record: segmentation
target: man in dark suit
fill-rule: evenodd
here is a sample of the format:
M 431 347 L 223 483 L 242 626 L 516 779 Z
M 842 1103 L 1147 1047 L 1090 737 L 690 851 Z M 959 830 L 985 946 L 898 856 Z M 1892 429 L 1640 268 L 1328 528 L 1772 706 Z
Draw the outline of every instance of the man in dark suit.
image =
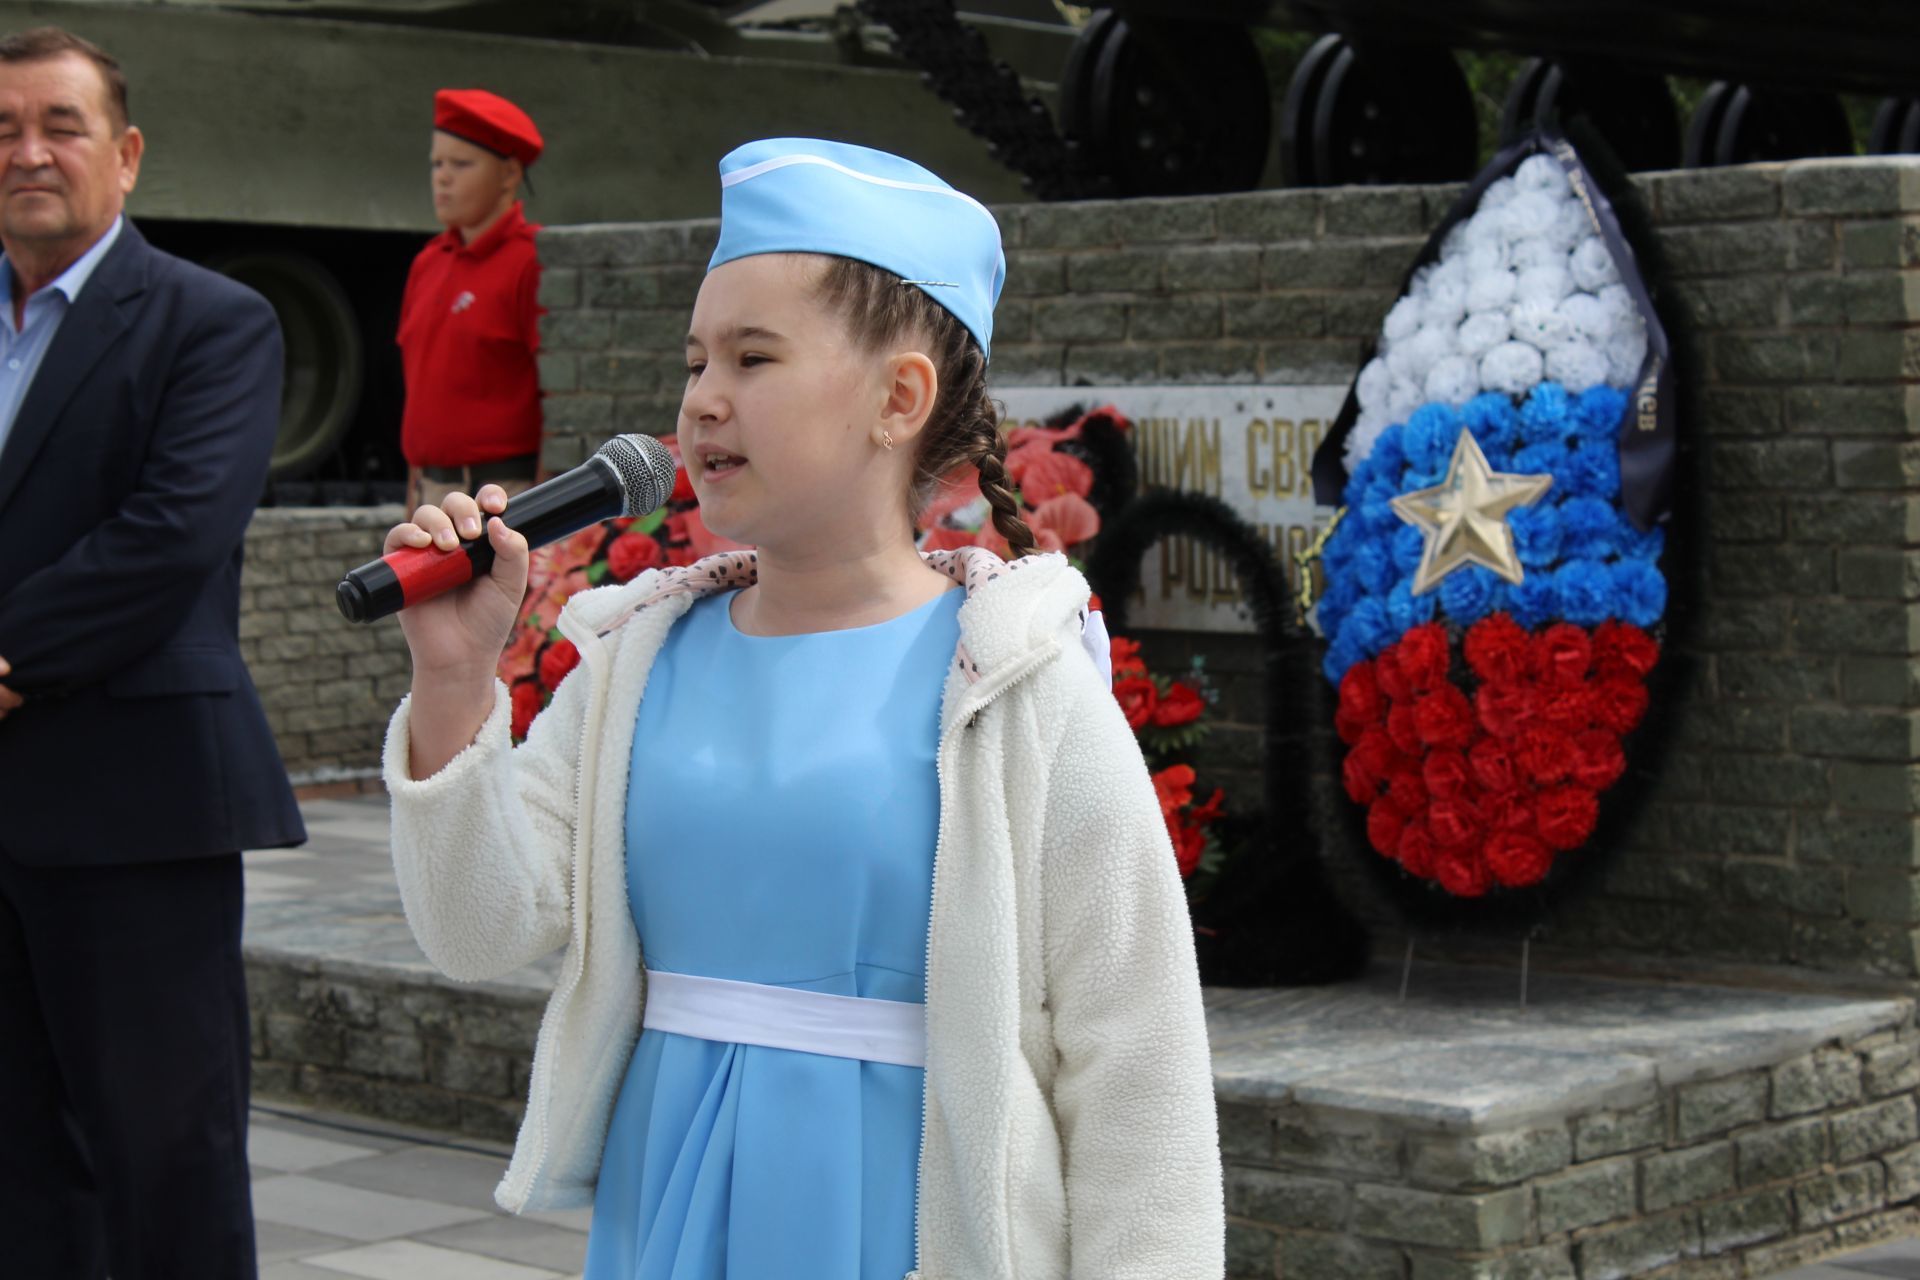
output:
M 121 212 L 137 177 L 144 142 L 127 120 L 124 78 L 111 58 L 67 33 L 46 29 L 0 39 L 0 545 L 0 1243 L 0 1273 L 25 1280 L 232 1280 L 256 1275 L 246 1152 L 250 1029 L 239 953 L 242 901 L 240 849 L 298 843 L 305 834 L 262 710 L 238 654 L 237 621 L 242 539 L 263 482 L 280 408 L 281 341 L 275 316 L 263 299 L 230 281 L 150 248 Z

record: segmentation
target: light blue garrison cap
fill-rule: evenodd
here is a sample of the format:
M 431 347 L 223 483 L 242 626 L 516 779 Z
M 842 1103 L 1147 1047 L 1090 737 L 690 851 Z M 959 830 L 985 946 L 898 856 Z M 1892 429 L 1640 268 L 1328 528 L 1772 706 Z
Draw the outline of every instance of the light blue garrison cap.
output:
M 997 222 L 987 208 L 918 164 L 882 151 L 820 139 L 774 138 L 747 143 L 724 156 L 719 165 L 722 193 L 720 236 L 708 270 L 741 257 L 778 252 L 803 252 L 849 257 L 878 266 L 917 286 L 962 322 L 989 354 L 993 310 L 1005 280 L 1005 261 Z

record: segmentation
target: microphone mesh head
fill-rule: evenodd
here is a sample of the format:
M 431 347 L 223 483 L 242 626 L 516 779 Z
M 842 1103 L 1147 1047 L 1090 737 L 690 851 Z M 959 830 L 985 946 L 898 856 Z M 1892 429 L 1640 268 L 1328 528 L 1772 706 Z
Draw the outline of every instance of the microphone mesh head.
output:
M 623 516 L 639 516 L 647 514 L 664 504 L 673 491 L 676 474 L 676 465 L 669 450 L 655 437 L 637 433 L 616 436 L 601 447 L 595 455 L 610 464 L 619 480 L 624 496 Z

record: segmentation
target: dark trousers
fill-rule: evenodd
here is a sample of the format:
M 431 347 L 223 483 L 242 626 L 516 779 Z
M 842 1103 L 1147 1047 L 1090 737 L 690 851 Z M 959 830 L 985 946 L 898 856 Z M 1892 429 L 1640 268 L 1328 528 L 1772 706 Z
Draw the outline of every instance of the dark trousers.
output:
M 256 1269 L 246 1145 L 249 1069 L 249 1023 L 241 962 L 242 872 L 239 854 L 142 865 L 52 869 L 24 867 L 0 853 L 0 1256 L 0 1273 L 18 1280 L 255 1280 Z

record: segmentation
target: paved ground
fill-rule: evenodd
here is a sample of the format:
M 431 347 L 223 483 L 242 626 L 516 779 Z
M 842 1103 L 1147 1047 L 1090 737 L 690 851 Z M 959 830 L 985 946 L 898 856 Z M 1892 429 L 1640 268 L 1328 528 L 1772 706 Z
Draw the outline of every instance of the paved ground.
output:
M 507 1162 L 505 1148 L 398 1128 L 376 1121 L 304 1110 L 275 1102 L 263 1102 L 253 1111 L 249 1142 L 261 1280 L 340 1280 L 342 1275 L 377 1280 L 558 1280 L 576 1278 L 585 1264 L 587 1210 L 511 1216 L 496 1209 L 491 1194 Z
M 1218 1075 L 1242 1086 L 1355 1088 L 1416 1112 L 1444 1111 L 1455 1120 L 1484 1119 L 1524 1100 L 1468 1085 L 1486 1079 L 1486 1053 L 1554 1058 L 1561 1074 L 1577 1058 L 1592 1077 L 1579 1083 L 1600 1092 L 1661 1062 L 1702 1066 L 1730 1055 L 1772 1060 L 1786 1040 L 1825 1033 L 1835 1018 L 1880 1018 L 1879 1002 L 1721 992 L 1700 1003 L 1683 991 L 1538 975 L 1529 1009 L 1473 991 L 1488 979 L 1416 966 L 1413 977 L 1431 1014 L 1448 1022 L 1457 1043 L 1438 1075 L 1433 1054 L 1424 1061 L 1422 1081 L 1409 1082 L 1394 1069 L 1395 1043 L 1375 1043 L 1383 1016 L 1403 1038 L 1409 1008 L 1394 999 L 1392 976 L 1381 990 L 1356 997 L 1390 1011 L 1356 1009 L 1352 992 L 1336 1002 L 1326 992 L 1212 992 L 1209 1001 Z M 504 1148 L 263 1100 L 254 1112 L 251 1150 L 263 1280 L 569 1280 L 583 1269 L 588 1214 L 584 1211 L 511 1217 L 494 1208 L 491 1192 L 506 1164 Z M 370 796 L 304 804 L 311 840 L 301 849 L 248 853 L 248 944 L 430 972 L 400 913 L 386 848 L 386 799 Z M 1920 1280 L 1920 1239 L 1885 1245 L 1789 1273 L 1781 1280 Z M 1317 1026 L 1313 1052 L 1281 1052 L 1268 1035 L 1279 1020 L 1296 1046 L 1301 1024 Z M 507 984 L 550 989 L 556 957 L 503 978 Z M 1447 1006 L 1469 1000 L 1476 1012 L 1468 1035 Z M 1527 1071 L 1497 1074 L 1527 1081 Z

